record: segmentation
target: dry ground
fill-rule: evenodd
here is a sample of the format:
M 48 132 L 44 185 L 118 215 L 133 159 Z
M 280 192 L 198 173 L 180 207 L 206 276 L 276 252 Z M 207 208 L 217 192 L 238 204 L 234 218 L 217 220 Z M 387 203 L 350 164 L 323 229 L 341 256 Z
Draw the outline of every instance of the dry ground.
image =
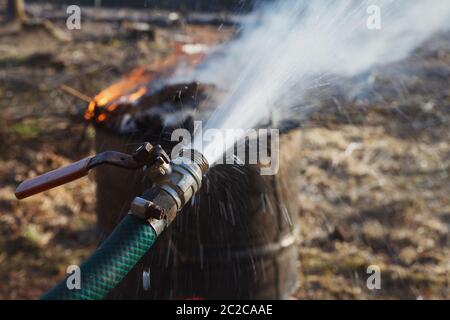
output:
M 409 58 L 375 70 L 356 82 L 362 84 L 357 93 L 339 95 L 339 91 L 352 92 L 354 81 L 333 90 L 338 98 L 331 101 L 316 102 L 318 109 L 300 131 L 301 141 L 299 149 L 302 165 L 299 194 L 301 235 L 299 281 L 297 296 L 301 298 L 361 298 L 438 299 L 450 297 L 450 219 L 450 50 L 449 33 L 436 36 L 426 43 Z M 381 290 L 371 291 L 366 288 L 367 270 L 368 265 L 378 265 L 381 270 Z
M 412 58 L 396 65 L 400 72 L 393 67 L 381 68 L 361 81 L 369 86 L 361 91 L 367 95 L 317 102 L 318 109 L 300 130 L 301 142 L 297 150 L 302 166 L 299 195 L 301 235 L 298 289 L 295 296 L 299 298 L 358 298 L 449 298 L 450 252 L 448 232 L 450 224 L 450 144 L 450 53 L 448 35 L 438 37 Z M 0 34 L 0 299 L 36 298 L 55 283 L 65 272 L 65 266 L 81 262 L 96 247 L 94 182 L 84 179 L 19 203 L 13 196 L 15 186 L 26 177 L 66 164 L 89 154 L 93 146 L 93 131 L 85 128 L 81 115 L 86 103 L 61 91 L 60 85 L 65 83 L 91 97 L 134 67 L 159 59 L 169 53 L 174 39 L 177 35 L 195 32 L 201 29 L 157 29 L 155 41 L 118 38 L 116 24 L 87 22 L 81 31 L 73 32 L 71 41 L 65 42 L 38 28 L 21 31 L 14 25 L 1 24 Z M 366 267 L 372 264 L 378 265 L 382 272 L 382 289 L 373 293 L 366 288 Z

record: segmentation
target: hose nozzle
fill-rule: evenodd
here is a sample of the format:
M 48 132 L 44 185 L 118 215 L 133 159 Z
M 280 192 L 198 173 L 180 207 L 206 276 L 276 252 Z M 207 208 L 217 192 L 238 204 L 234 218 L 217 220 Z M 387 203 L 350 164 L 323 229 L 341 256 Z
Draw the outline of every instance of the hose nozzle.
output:
M 201 187 L 203 176 L 209 168 L 209 164 L 203 155 L 196 150 L 189 149 L 181 152 L 180 156 L 172 160 L 170 174 L 156 182 L 154 187 L 150 189 L 141 197 L 136 197 L 132 202 L 130 213 L 149 221 L 159 235 L 174 219 L 177 214 Z

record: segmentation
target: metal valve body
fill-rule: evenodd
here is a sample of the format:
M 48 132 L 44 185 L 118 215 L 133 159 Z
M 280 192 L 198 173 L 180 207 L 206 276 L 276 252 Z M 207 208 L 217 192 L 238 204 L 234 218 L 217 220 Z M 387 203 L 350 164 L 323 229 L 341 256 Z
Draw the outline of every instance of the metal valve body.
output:
M 136 197 L 131 206 L 130 213 L 143 219 L 147 219 L 154 228 L 158 235 L 174 220 L 177 214 L 200 188 L 202 183 L 202 179 L 209 167 L 208 163 L 201 153 L 195 150 L 185 150 L 181 156 L 175 159 L 170 163 L 171 169 L 167 175 L 157 180 L 153 188 L 144 193 L 143 197 Z

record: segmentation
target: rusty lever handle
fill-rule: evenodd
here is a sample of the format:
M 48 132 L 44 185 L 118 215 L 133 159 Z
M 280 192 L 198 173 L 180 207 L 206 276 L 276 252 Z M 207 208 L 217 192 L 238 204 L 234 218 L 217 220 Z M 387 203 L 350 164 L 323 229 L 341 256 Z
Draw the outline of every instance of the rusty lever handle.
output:
M 25 181 L 20 184 L 15 191 L 15 195 L 17 199 L 22 199 L 81 178 L 87 175 L 89 170 L 104 164 L 114 166 L 131 170 L 135 170 L 144 166 L 151 166 L 156 165 L 160 166 L 164 163 L 168 163 L 170 159 L 163 149 L 158 145 L 153 147 L 150 143 L 146 142 L 139 147 L 132 155 L 114 151 L 106 151 L 94 156 L 88 157 L 65 167 L 57 169 L 34 178 Z
M 87 175 L 89 171 L 89 163 L 95 157 L 88 157 L 65 167 L 54 170 L 34 178 L 25 181 L 20 184 L 15 191 L 15 195 L 17 199 L 22 199 L 67 183 L 83 177 Z

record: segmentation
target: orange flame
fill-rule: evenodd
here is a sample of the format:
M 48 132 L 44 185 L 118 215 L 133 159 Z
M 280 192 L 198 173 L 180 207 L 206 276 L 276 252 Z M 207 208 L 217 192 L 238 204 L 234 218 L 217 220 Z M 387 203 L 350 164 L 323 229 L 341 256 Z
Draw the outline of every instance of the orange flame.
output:
M 135 102 L 136 101 L 141 97 L 147 92 L 147 88 L 145 87 L 140 87 L 138 91 L 133 93 L 128 96 L 128 100 L 131 102 Z
M 84 115 L 85 121 L 90 121 L 94 120 L 98 123 L 103 122 L 108 119 L 109 115 L 116 111 L 122 104 L 135 104 L 143 96 L 148 93 L 149 83 L 157 77 L 167 78 L 171 76 L 182 60 L 188 69 L 193 69 L 203 61 L 207 54 L 201 51 L 197 52 L 194 51 L 188 52 L 182 48 L 186 43 L 179 42 L 175 42 L 171 53 L 162 60 L 158 60 L 148 66 L 135 69 L 128 75 L 118 82 L 110 86 L 96 95 L 88 105 Z M 187 27 L 186 31 L 192 39 L 193 43 L 203 43 L 209 46 L 214 45 L 228 38 L 230 34 L 224 33 L 217 33 L 217 29 Z
M 134 70 L 127 76 L 118 82 L 112 85 L 95 96 L 88 106 L 84 115 L 85 120 L 89 121 L 94 119 L 98 122 L 104 122 L 107 118 L 106 112 L 114 112 L 119 106 L 118 99 L 120 98 L 124 102 L 134 103 L 147 92 L 146 85 L 149 81 L 150 82 L 155 76 L 142 67 Z

